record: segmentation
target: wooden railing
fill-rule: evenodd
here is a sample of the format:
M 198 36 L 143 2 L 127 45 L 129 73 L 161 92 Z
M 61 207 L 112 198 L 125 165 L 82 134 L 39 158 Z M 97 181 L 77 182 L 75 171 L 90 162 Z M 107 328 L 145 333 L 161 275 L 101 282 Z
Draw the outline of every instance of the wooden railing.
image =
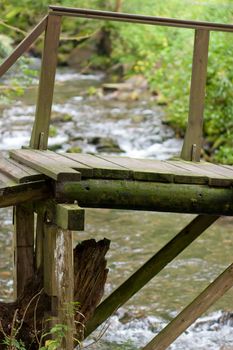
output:
M 102 11 L 54 6 L 49 6 L 50 12 L 18 46 L 14 51 L 3 63 L 0 67 L 0 77 L 4 74 L 41 34 L 45 31 L 45 36 L 38 94 L 36 112 L 30 143 L 30 147 L 36 149 L 47 149 L 54 85 L 57 62 L 57 52 L 58 50 L 62 16 L 69 16 L 92 19 L 134 23 L 182 28 L 187 28 L 195 30 L 192 71 L 189 106 L 189 111 L 187 128 L 181 153 L 181 158 L 185 160 L 194 161 L 199 161 L 201 152 L 203 132 L 203 120 L 208 59 L 208 51 L 210 31 L 214 31 L 233 32 L 233 25 L 225 24 L 176 19 L 121 13 Z

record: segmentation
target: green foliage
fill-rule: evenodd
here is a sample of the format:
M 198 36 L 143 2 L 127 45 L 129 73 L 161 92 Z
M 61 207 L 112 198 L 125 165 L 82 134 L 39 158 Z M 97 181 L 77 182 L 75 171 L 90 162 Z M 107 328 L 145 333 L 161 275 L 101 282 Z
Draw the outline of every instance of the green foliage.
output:
M 45 341 L 45 346 L 40 347 L 40 349 L 38 350 L 57 350 L 62 344 L 63 339 L 65 338 L 65 334 L 68 328 L 66 325 L 61 324 L 57 324 L 53 326 L 50 331 L 44 334 L 42 338 L 50 337 L 53 338 Z
M 147 78 L 150 85 L 151 91 L 158 93 L 158 102 L 166 106 L 167 122 L 178 130 L 183 135 L 187 120 L 192 59 L 193 41 L 193 30 L 167 27 L 110 22 L 90 21 L 86 19 L 75 19 L 65 18 L 63 22 L 63 35 L 69 39 L 62 41 L 63 46 L 63 62 L 66 62 L 66 53 L 79 43 L 83 43 L 86 39 L 81 39 L 95 34 L 102 26 L 110 32 L 112 48 L 110 56 L 98 55 L 93 56 L 89 64 L 95 67 L 103 67 L 121 63 L 124 67 L 125 75 L 142 74 Z M 206 98 L 204 134 L 208 151 L 216 161 L 232 162 L 228 150 L 232 148 L 233 130 L 233 72 L 232 68 L 233 46 L 233 35 L 229 33 L 223 33 L 211 32 Z M 0 45 L 0 56 L 6 55 L 12 43 L 8 38 L 13 36 L 15 43 L 23 38 L 23 31 L 28 32 L 46 12 L 49 4 L 53 4 L 74 7 L 81 7 L 106 10 L 111 10 L 115 8 L 116 0 L 86 0 L 80 5 L 80 0 L 41 0 L 34 2 L 27 0 L 18 1 L 14 0 L 10 1 L 2 0 L 0 6 L 2 17 L 7 25 L 12 28 L 0 24 L 1 35 L 5 38 Z M 158 0 L 154 2 L 150 0 L 138 1 L 130 1 L 122 0 L 122 11 L 142 14 L 146 14 L 164 17 L 172 17 L 226 23 L 232 23 L 233 17 L 233 5 L 231 0 L 197 0 L 193 1 L 187 0 Z M 16 93 L 21 93 L 20 88 L 15 87 Z M 20 31 L 14 30 L 14 25 L 18 27 Z M 221 142 L 218 141 L 221 135 Z

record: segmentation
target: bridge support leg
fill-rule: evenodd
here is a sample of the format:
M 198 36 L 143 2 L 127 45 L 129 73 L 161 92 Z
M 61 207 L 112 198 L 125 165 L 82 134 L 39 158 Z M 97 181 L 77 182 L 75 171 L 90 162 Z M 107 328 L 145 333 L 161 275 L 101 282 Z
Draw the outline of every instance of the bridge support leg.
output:
M 40 218 L 44 215 L 43 246 L 38 250 L 43 252 L 43 263 L 44 289 L 45 293 L 51 297 L 51 311 L 50 315 L 45 315 L 50 319 L 52 318 L 52 323 L 50 322 L 50 327 L 56 324 L 62 324 L 64 335 L 60 349 L 73 349 L 74 345 L 74 335 L 75 331 L 74 324 L 74 316 L 75 312 L 74 307 L 74 278 L 73 239 L 71 229 L 76 230 L 82 230 L 84 227 L 84 210 L 75 205 L 57 204 L 50 202 L 40 213 Z
M 33 276 L 34 272 L 34 212 L 32 204 L 23 204 L 17 205 L 14 209 L 14 227 L 15 231 L 14 240 L 14 275 L 15 284 L 14 293 L 15 299 L 22 293 L 26 283 L 29 278 Z
M 73 303 L 74 283 L 73 279 L 74 275 L 73 268 L 73 258 L 72 235 L 71 231 L 62 229 L 55 224 L 49 222 L 45 224 L 44 249 L 44 290 L 51 298 L 51 313 L 48 317 L 53 319 L 52 324 L 50 321 L 50 327 L 56 324 L 61 324 L 65 335 L 60 349 L 73 349 L 74 321 L 74 314 L 72 311 Z
M 120 307 L 125 303 L 154 277 L 170 262 L 199 236 L 203 232 L 220 217 L 218 216 L 213 216 L 199 215 L 193 220 L 183 229 L 168 243 L 139 269 L 98 306 L 93 316 L 87 324 L 85 334 L 87 336 L 91 333 L 109 317 Z

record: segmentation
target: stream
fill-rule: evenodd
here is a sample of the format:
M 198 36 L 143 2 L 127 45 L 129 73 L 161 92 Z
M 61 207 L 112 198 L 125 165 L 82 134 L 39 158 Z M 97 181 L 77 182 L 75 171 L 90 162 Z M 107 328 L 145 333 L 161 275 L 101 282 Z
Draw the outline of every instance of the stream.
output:
M 115 92 L 103 93 L 101 86 L 105 78 L 103 74 L 82 75 L 70 70 L 63 69 L 58 72 L 54 99 L 52 128 L 49 143 L 50 148 L 60 152 L 69 151 L 98 152 L 145 158 L 166 159 L 178 155 L 181 147 L 181 140 L 177 139 L 173 131 L 163 123 L 163 109 L 155 104 L 155 98 L 144 92 L 135 99 L 132 93 L 119 94 Z M 99 341 L 91 345 L 90 349 L 117 350 L 134 350 L 142 347 L 215 278 L 232 262 L 232 239 L 231 234 L 233 218 L 222 218 L 201 236 L 112 317 L 105 327 L 107 330 Z M 75 233 L 75 242 L 90 238 L 101 239 L 105 237 L 111 240 L 111 248 L 107 256 L 109 272 L 106 288 L 106 295 L 112 291 L 143 263 L 153 255 L 185 225 L 193 219 L 192 215 L 112 210 L 86 209 L 86 232 Z M 231 290 L 222 298 L 200 319 L 183 334 L 170 348 L 176 350 L 192 350 L 196 349 L 223 350 L 233 349 L 233 324 L 232 303 L 233 291 Z M 1 110 L 0 127 L 1 132 L 0 147 L 1 151 L 28 145 L 35 109 L 36 89 L 33 84 L 23 96 L 6 108 Z M 10 209 L 0 209 L 0 299 L 6 301 L 12 298 L 13 277 L 12 254 L 12 213 Z

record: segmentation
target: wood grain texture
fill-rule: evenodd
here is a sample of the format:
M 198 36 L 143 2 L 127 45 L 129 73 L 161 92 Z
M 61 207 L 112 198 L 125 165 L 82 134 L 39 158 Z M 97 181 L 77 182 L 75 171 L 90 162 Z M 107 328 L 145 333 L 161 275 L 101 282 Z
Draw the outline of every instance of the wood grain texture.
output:
M 180 335 L 199 317 L 205 312 L 207 311 L 209 307 L 228 291 L 233 285 L 233 263 L 203 291 L 196 299 L 192 302 L 174 319 L 147 345 L 142 350 L 163 350 L 167 349 L 170 344 Z
M 210 187 L 206 185 L 179 184 L 175 183 L 165 184 L 167 183 L 136 181 L 114 180 L 89 179 L 80 182 L 66 183 L 56 183 L 54 190 L 57 201 L 66 201 L 70 203 L 77 200 L 80 206 L 84 208 L 90 207 L 97 208 L 127 209 L 132 210 L 141 210 L 170 212 L 215 215 L 224 215 L 229 216 L 233 215 L 233 203 L 232 201 L 233 191 L 232 187 L 226 188 Z
M 203 30 L 199 29 L 195 31 L 194 50 L 193 56 L 192 75 L 190 92 L 189 111 L 188 122 L 181 154 L 181 158 L 185 160 L 194 161 L 200 161 L 200 156 L 202 144 L 203 112 L 204 114 L 205 89 L 207 72 L 208 56 L 209 34 L 209 30 Z
M 48 16 L 46 15 L 38 24 L 32 31 L 31 33 L 27 35 L 24 39 L 6 59 L 0 66 L 0 77 L 4 75 L 9 69 L 17 60 L 21 55 L 27 51 L 34 41 L 42 34 L 46 27 L 47 21 Z
M 27 280 L 31 278 L 34 274 L 34 212 L 32 204 L 20 204 L 15 207 L 14 210 L 14 263 L 15 285 L 14 289 L 16 293 L 16 297 L 23 293 Z
M 58 49 L 60 32 L 61 22 L 61 16 L 48 16 L 47 25 L 45 36 L 44 46 L 42 60 L 39 88 L 36 110 L 35 121 L 33 127 L 30 145 L 31 148 L 40 149 L 38 148 L 45 149 L 47 148 L 50 121 L 52 102 L 53 98 L 55 75 L 56 71 L 57 59 L 57 53 Z M 42 134 L 43 136 L 43 143 L 42 140 Z

